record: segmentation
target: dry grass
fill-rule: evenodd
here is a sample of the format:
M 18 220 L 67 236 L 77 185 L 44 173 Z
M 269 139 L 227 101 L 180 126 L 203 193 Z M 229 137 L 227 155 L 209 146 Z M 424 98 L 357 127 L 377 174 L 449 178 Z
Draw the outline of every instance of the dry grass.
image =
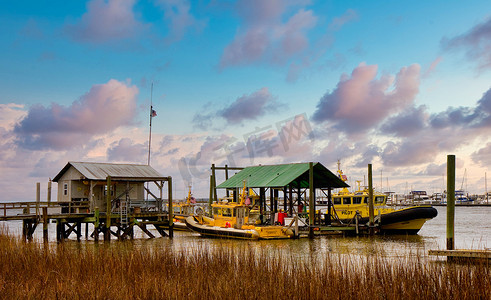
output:
M 5 299 L 329 299 L 491 299 L 491 273 L 489 263 L 465 264 L 429 263 L 421 257 L 394 260 L 375 256 L 358 257 L 332 254 L 319 260 L 311 257 L 299 258 L 278 253 L 262 253 L 242 247 L 238 249 L 194 249 L 190 251 L 173 251 L 152 246 L 136 247 L 130 242 L 94 245 L 51 245 L 51 249 L 37 243 L 25 243 L 6 234 L 0 234 L 0 298 Z

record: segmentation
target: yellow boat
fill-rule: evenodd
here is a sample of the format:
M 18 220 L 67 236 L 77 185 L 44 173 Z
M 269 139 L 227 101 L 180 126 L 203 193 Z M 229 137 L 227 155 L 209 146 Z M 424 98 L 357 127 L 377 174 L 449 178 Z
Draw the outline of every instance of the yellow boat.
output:
M 218 237 L 246 239 L 281 239 L 293 237 L 293 231 L 287 227 L 279 226 L 260 226 L 256 224 L 257 219 L 251 212 L 249 205 L 244 205 L 246 197 L 245 193 L 246 188 L 244 183 L 239 203 L 235 202 L 221 201 L 211 205 L 212 209 L 211 213 L 213 217 L 211 218 L 202 215 L 196 216 L 190 216 L 185 219 L 186 225 L 192 230 L 199 233 L 203 236 Z
M 377 222 L 382 233 L 397 234 L 417 234 L 425 222 L 437 216 L 437 210 L 430 205 L 422 205 L 414 206 L 398 209 L 387 206 L 387 195 L 382 193 L 373 192 L 374 206 L 374 215 Z M 367 187 L 361 188 L 360 181 L 356 181 L 358 186 L 356 192 L 351 192 L 345 187 L 339 192 L 332 195 L 333 211 L 333 222 L 350 223 L 354 224 L 358 218 L 358 224 L 364 224 L 369 222 L 369 209 L 368 205 L 369 193 Z M 347 177 L 343 173 L 339 167 L 338 161 L 338 175 L 342 180 L 347 181 Z
M 188 196 L 187 196 L 185 201 L 175 203 L 173 206 L 174 224 L 174 230 L 188 230 L 188 227 L 186 225 L 185 220 L 187 217 L 195 215 L 195 210 L 202 210 L 202 208 L 196 205 L 195 199 L 192 195 L 191 190 L 191 186 L 189 186 Z

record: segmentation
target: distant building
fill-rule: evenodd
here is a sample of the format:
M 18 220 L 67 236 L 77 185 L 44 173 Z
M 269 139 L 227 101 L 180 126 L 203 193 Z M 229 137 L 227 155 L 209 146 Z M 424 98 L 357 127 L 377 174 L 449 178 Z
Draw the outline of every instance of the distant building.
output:
M 150 182 L 155 183 L 160 191 L 156 196 L 152 194 L 154 209 L 162 209 L 162 192 L 164 181 L 168 181 L 170 177 L 164 177 L 149 165 L 125 164 L 100 163 L 78 162 L 68 162 L 66 166 L 54 177 L 53 181 L 58 183 L 58 193 L 57 200 L 61 203 L 71 203 L 84 201 L 88 201 L 90 212 L 93 212 L 95 207 L 98 207 L 101 212 L 106 212 L 107 186 L 107 177 L 111 176 L 111 197 L 112 205 L 117 205 L 118 201 L 126 201 L 131 203 L 136 207 L 149 204 L 145 199 L 145 183 Z

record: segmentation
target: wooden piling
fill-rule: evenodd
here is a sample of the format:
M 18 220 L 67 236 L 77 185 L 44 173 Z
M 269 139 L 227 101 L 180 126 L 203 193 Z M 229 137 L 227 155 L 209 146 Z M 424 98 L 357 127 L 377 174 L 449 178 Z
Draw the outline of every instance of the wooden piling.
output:
M 208 210 L 210 213 L 211 216 L 211 207 L 213 200 L 213 179 L 211 174 L 210 176 L 210 182 L 209 197 L 208 206 Z
M 328 220 L 326 220 L 326 225 L 331 225 L 332 206 L 332 190 L 330 186 L 328 189 Z
M 104 241 L 110 241 L 111 237 L 110 238 L 111 232 L 110 233 L 111 221 L 111 176 L 107 176 L 107 183 L 106 202 L 106 221 L 104 235 Z
M 372 164 L 368 164 L 368 173 L 369 193 L 369 220 L 370 234 L 372 235 L 374 232 L 373 228 L 374 226 L 374 206 L 373 187 L 372 168 Z
M 51 197 L 52 187 L 52 183 L 51 178 L 48 182 L 47 195 L 47 199 L 48 207 L 51 203 Z
M 95 217 L 94 226 L 94 238 L 95 242 L 98 242 L 99 240 L 99 228 L 100 224 L 99 217 L 99 208 L 97 207 L 95 207 L 94 212 L 94 219 Z
M 40 182 L 37 182 L 36 187 L 36 216 L 38 217 L 40 214 L 40 209 L 39 211 L 40 207 Z
M 212 177 L 213 193 L 213 199 L 216 203 L 218 199 L 217 195 L 216 184 L 216 179 L 215 164 L 212 164 Z
M 173 221 L 173 214 L 172 191 L 172 178 L 170 175 L 168 178 L 168 192 L 169 210 L 169 238 L 173 238 L 173 226 L 174 228 Z
M 314 232 L 313 228 L 315 215 L 315 206 L 314 191 L 315 193 L 314 186 L 314 176 L 313 163 L 309 161 L 309 238 L 313 238 L 314 236 Z
M 455 209 L 455 155 L 448 155 L 447 158 L 447 230 L 446 234 L 447 238 L 447 250 L 455 250 L 454 233 Z
M 48 236 L 48 227 L 49 223 L 48 214 L 48 207 L 44 207 L 42 208 L 43 214 L 43 240 L 46 244 L 49 241 Z

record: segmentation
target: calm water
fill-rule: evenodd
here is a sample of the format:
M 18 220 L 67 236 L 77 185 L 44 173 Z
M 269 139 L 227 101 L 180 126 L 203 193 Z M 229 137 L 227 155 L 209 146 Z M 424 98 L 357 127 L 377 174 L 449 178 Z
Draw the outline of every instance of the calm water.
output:
M 176 232 L 173 240 L 166 238 L 148 239 L 144 238 L 144 233 L 135 231 L 135 238 L 142 238 L 131 242 L 138 246 L 149 245 L 166 248 L 170 248 L 176 251 L 189 250 L 205 248 L 245 246 L 253 250 L 264 250 L 279 251 L 286 255 L 292 256 L 321 255 L 327 252 L 355 255 L 365 255 L 375 253 L 379 255 L 396 257 L 419 254 L 426 254 L 429 249 L 446 249 L 446 207 L 436 207 L 439 215 L 425 224 L 419 234 L 414 236 L 396 235 L 391 236 L 359 237 L 325 236 L 310 240 L 306 238 L 297 240 L 250 241 L 223 239 L 201 238 L 198 234 L 187 232 Z M 456 207 L 455 242 L 457 249 L 482 249 L 491 248 L 491 207 Z M 0 222 L 0 226 L 7 227 L 10 234 L 21 236 L 22 232 L 22 222 Z M 38 242 L 42 241 L 42 227 L 37 227 L 35 234 L 35 238 Z M 55 224 L 50 224 L 50 240 L 55 241 Z M 119 243 L 113 239 L 114 244 Z M 70 238 L 74 240 L 74 234 Z M 82 243 L 94 243 L 91 241 Z M 154 235 L 158 236 L 156 230 Z

